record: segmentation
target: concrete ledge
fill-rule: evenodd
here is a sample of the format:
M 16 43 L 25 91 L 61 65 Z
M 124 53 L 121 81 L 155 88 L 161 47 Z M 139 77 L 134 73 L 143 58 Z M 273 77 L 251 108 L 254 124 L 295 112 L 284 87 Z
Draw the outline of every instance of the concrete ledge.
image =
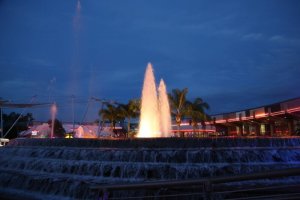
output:
M 212 148 L 223 147 L 274 147 L 272 146 L 281 147 L 300 147 L 300 137 L 286 138 L 262 138 L 258 137 L 254 138 L 237 138 L 227 137 L 219 138 L 214 138 L 149 138 L 127 139 L 76 139 L 78 138 L 70 139 L 59 138 L 51 139 L 40 139 L 20 138 L 12 140 L 6 145 L 11 146 L 57 146 L 95 148 L 204 148 L 208 147 Z

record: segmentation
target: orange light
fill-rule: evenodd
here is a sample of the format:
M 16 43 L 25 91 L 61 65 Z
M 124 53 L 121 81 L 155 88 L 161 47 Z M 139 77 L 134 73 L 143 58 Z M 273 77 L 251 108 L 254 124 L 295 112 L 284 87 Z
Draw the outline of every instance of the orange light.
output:
M 257 118 L 262 118 L 267 116 L 267 114 L 265 113 L 261 113 L 263 114 L 258 114 L 254 116 Z
M 223 119 L 224 120 L 217 120 L 214 122 L 219 123 L 225 123 L 227 121 Z
M 233 119 L 228 119 L 228 122 L 240 121 L 239 120 L 238 118 L 231 118 Z
M 196 130 L 190 129 L 183 129 L 181 130 L 171 130 L 171 132 L 217 132 L 214 130 L 200 129 L 194 129 Z

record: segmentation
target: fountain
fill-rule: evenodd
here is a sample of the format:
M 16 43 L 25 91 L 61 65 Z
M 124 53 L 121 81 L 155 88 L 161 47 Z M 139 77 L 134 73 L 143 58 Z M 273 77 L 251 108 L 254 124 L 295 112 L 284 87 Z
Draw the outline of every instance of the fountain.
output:
M 170 111 L 167 93 L 166 92 L 166 88 L 165 84 L 163 80 L 161 80 L 160 85 L 158 89 L 158 96 L 157 91 L 153 69 L 151 63 L 148 63 L 147 69 L 146 69 L 143 87 L 142 94 L 141 108 L 141 112 L 139 128 L 138 137 L 142 138 L 155 137 L 165 137 L 170 136 L 171 122 Z
M 160 124 L 161 136 L 164 137 L 169 137 L 170 135 L 171 125 L 171 121 L 169 101 L 166 89 L 166 86 L 163 80 L 164 79 L 161 79 L 158 90 L 158 100 L 159 108 Z
M 53 138 L 54 136 L 54 124 L 57 112 L 57 107 L 55 102 L 51 107 L 50 111 L 51 115 L 52 124 L 51 127 L 51 133 L 50 138 Z
M 225 137 L 207 138 L 172 138 L 107 139 L 66 139 L 62 138 L 48 139 L 29 139 L 19 138 L 12 140 L 4 147 L 0 147 L 0 199 L 98 199 L 102 198 L 101 194 L 92 188 L 112 185 L 138 183 L 144 183 L 150 181 L 184 180 L 237 175 L 241 175 L 259 172 L 267 173 L 273 170 L 295 168 L 300 168 L 300 137 L 288 138 L 246 138 Z M 170 133 L 170 113 L 166 88 L 163 80 L 161 80 L 157 91 L 152 67 L 149 63 L 146 71 L 142 99 L 142 105 L 139 137 L 167 137 Z M 189 199 L 202 199 L 198 186 L 175 191 L 159 188 L 155 190 L 142 189 L 129 191 L 110 191 L 109 198 L 123 198 L 149 195 L 154 197 L 158 192 L 169 195 L 180 194 L 179 192 L 194 193 Z M 278 184 L 283 185 L 300 184 L 299 177 L 272 179 L 231 183 L 232 188 L 249 188 L 254 185 L 271 186 Z M 54 119 L 57 110 L 55 104 L 53 106 L 52 119 Z M 228 184 L 222 184 L 218 187 L 228 187 Z M 223 196 L 217 196 L 212 199 L 222 199 Z M 84 129 L 80 129 L 80 135 Z
M 90 188 L 95 185 L 142 183 L 149 181 L 178 180 L 196 179 L 214 177 L 247 174 L 258 172 L 268 172 L 274 170 L 300 167 L 300 138 L 169 138 L 147 138 L 116 140 L 100 139 L 70 139 L 57 138 L 53 139 L 19 139 L 11 140 L 6 147 L 0 147 L 0 199 L 11 196 L 22 199 L 99 199 L 99 193 Z M 114 198 L 136 196 L 123 190 L 123 193 L 111 192 L 110 197 Z M 293 183 L 292 181 L 300 182 L 300 178 L 292 179 L 287 178 L 279 181 L 280 185 Z M 258 182 L 266 185 L 273 184 L 270 180 L 265 183 Z M 246 183 L 244 187 L 250 187 L 253 182 Z M 132 191 L 147 194 L 145 190 Z M 233 187 L 238 187 L 240 183 Z M 196 197 L 190 199 L 200 199 Z

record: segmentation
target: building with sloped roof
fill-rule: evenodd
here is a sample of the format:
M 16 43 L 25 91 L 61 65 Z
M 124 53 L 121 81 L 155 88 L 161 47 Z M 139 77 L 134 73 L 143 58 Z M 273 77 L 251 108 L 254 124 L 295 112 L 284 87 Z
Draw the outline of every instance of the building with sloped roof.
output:
M 259 107 L 233 112 L 214 115 L 212 117 L 213 120 L 209 123 L 215 125 L 216 131 L 224 135 L 233 136 L 291 136 L 300 135 L 300 97 L 276 103 Z

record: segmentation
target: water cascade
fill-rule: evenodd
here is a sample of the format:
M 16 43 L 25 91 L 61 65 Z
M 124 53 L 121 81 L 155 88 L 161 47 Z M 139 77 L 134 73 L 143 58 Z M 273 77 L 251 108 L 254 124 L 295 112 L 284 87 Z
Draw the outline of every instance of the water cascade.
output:
M 268 172 L 275 169 L 300 168 L 300 138 L 280 138 L 223 138 L 217 139 L 205 138 L 201 139 L 189 138 L 182 139 L 174 138 L 146 138 L 118 140 L 72 139 L 57 139 L 19 139 L 13 140 L 6 146 L 0 148 L 0 198 L 13 196 L 17 199 L 99 199 L 99 193 L 90 189 L 94 185 L 100 185 L 134 183 L 141 183 L 149 181 L 176 180 L 198 179 L 207 177 L 226 176 L 259 172 Z M 130 196 L 126 190 L 122 194 L 110 193 L 110 197 L 120 198 Z M 293 181 L 300 181 L 299 177 L 295 179 L 280 180 L 281 185 Z M 256 183 L 245 183 L 247 188 Z M 259 184 L 269 185 L 273 182 L 269 182 Z

